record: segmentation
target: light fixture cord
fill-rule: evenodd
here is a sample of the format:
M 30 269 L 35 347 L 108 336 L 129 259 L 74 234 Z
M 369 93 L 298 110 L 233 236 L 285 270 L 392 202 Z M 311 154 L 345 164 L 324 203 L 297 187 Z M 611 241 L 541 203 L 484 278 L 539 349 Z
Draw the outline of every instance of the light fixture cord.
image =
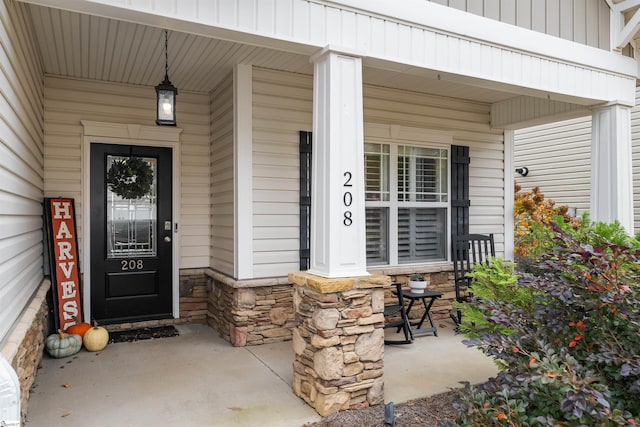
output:
M 165 29 L 165 78 L 168 79 L 168 31 L 169 30 Z

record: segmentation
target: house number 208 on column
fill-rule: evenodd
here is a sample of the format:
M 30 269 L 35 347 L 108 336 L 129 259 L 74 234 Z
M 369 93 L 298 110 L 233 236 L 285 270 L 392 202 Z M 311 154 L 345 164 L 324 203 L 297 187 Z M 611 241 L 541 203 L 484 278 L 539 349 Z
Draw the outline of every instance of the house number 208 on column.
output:
M 352 185 L 351 181 L 352 179 L 352 173 L 348 171 L 343 173 L 344 181 L 343 188 L 344 186 L 343 199 L 344 210 L 343 215 L 343 224 L 348 227 L 352 225 L 353 222 L 351 209 L 349 209 L 352 204 L 353 200 L 353 195 L 351 191 Z

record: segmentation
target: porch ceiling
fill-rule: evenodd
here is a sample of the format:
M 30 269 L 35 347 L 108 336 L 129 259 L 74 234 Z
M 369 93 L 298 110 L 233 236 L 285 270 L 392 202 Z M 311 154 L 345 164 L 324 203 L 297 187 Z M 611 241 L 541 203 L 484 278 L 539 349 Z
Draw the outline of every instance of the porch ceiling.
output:
M 150 86 L 156 86 L 164 77 L 164 40 L 162 28 L 28 4 L 27 9 L 31 17 L 36 40 L 41 53 L 45 73 L 51 75 Z M 249 63 L 261 67 L 311 75 L 314 69 L 307 55 L 234 42 L 175 31 L 169 31 L 169 78 L 180 91 L 208 93 L 229 73 L 237 63 Z M 449 81 L 436 73 L 404 66 L 397 69 L 384 64 L 370 62 L 364 58 L 363 83 L 482 102 L 490 104 L 512 98 L 517 94 Z

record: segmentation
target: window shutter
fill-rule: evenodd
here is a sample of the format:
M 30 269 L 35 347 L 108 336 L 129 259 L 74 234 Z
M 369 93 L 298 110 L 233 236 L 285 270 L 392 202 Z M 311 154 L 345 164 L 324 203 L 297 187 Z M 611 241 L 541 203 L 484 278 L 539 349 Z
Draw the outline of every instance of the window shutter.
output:
M 469 197 L 469 167 L 470 159 L 468 146 L 454 146 L 451 146 L 451 175 L 452 179 L 451 186 L 451 230 L 453 235 L 469 234 L 469 208 L 470 204 Z
M 299 138 L 300 177 L 299 204 L 300 222 L 299 226 L 300 238 L 300 248 L 299 252 L 300 262 L 300 271 L 308 270 L 310 266 L 310 240 L 311 198 L 311 166 L 312 144 L 312 133 L 307 131 L 299 131 Z

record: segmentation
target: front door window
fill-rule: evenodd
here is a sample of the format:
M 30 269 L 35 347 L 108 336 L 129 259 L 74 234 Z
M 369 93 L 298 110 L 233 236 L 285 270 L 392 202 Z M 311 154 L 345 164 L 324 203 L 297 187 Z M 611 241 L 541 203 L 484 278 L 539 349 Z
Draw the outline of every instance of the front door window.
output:
M 157 250 L 157 203 L 156 190 L 157 162 L 155 158 L 144 157 L 139 159 L 150 168 L 153 178 L 148 191 L 145 195 L 138 198 L 126 198 L 126 194 L 118 194 L 111 185 L 107 185 L 106 213 L 107 217 L 107 258 L 145 257 L 156 256 Z M 131 157 L 108 155 L 106 161 L 106 170 L 110 171 L 114 164 L 118 165 L 128 161 Z

